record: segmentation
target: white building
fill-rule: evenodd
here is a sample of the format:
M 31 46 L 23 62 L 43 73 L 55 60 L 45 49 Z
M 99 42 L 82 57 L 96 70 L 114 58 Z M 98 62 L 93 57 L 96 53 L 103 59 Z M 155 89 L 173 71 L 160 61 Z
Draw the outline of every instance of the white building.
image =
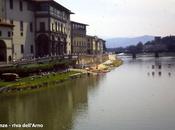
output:
M 50 55 L 64 55 L 71 54 L 71 36 L 70 15 L 72 12 L 58 3 L 53 0 L 0 0 L 0 62 L 7 62 L 13 60 L 19 60 L 23 58 L 42 57 Z

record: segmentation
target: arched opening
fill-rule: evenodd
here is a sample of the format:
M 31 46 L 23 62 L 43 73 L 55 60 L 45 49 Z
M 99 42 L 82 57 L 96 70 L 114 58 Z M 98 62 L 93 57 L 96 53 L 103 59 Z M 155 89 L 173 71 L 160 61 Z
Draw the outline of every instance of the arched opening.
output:
M 0 62 L 6 62 L 7 60 L 7 49 L 6 45 L 4 41 L 0 40 Z
M 50 48 L 49 43 L 49 37 L 47 35 L 43 34 L 42 34 L 38 36 L 36 40 L 36 57 L 44 57 L 49 55 L 50 54 L 49 51 L 50 53 L 49 49 L 50 51 L 49 46 Z

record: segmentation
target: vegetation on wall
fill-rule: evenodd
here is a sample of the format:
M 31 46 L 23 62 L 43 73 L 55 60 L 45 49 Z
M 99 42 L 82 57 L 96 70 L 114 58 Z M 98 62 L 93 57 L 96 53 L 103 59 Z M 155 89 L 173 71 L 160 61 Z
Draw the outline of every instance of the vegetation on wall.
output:
M 62 61 L 53 61 L 46 63 L 42 63 L 42 62 L 34 64 L 22 65 L 17 65 L 9 67 L 5 67 L 0 69 L 0 75 L 2 75 L 4 73 L 15 73 L 19 75 L 21 77 L 25 77 L 33 74 L 36 73 L 51 71 L 55 71 L 64 70 L 68 68 L 69 66 L 73 66 L 75 63 L 75 61 L 69 60 L 71 61 L 65 60 L 67 61 L 63 60 L 60 60 Z

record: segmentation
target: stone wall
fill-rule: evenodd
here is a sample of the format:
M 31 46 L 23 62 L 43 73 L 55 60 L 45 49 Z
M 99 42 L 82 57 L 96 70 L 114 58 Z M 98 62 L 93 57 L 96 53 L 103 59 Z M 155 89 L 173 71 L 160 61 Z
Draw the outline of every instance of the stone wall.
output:
M 77 59 L 77 64 L 83 64 L 90 65 L 94 65 L 102 63 L 108 60 L 109 60 L 109 56 L 105 54 L 106 55 L 85 55 L 79 56 L 78 61 Z

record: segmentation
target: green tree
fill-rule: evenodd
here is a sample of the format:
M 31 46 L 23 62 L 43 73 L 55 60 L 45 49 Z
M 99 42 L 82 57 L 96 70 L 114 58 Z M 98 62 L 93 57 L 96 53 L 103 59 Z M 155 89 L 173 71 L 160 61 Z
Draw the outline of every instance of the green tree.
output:
M 144 43 L 140 42 L 136 45 L 136 49 L 137 53 L 139 53 L 143 52 L 143 44 Z

